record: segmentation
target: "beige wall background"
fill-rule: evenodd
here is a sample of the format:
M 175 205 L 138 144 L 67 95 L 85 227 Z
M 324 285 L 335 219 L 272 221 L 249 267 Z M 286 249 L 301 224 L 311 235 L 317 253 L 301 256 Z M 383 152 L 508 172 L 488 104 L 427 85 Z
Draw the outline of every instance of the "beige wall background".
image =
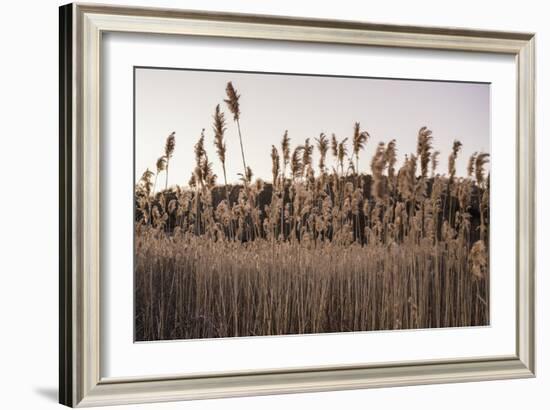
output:
M 58 218 L 57 75 L 58 7 L 63 2 L 55 0 L 29 0 L 20 2 L 5 2 L 0 13 L 0 35 L 2 50 L 0 69 L 0 167 L 3 177 L 0 232 L 0 361 L 1 409 L 60 409 L 57 403 L 57 252 Z M 330 1 L 268 0 L 261 1 L 231 0 L 188 1 L 148 0 L 116 1 L 102 0 L 103 3 L 214 10 L 360 20 L 385 23 L 476 28 L 496 30 L 529 31 L 537 33 L 537 54 L 538 211 L 537 310 L 538 377 L 534 379 L 407 387 L 385 389 L 278 396 L 123 407 L 127 409 L 307 409 L 311 408 L 460 410 L 469 409 L 548 409 L 550 400 L 550 319 L 550 299 L 546 294 L 550 286 L 549 228 L 550 216 L 545 210 L 550 207 L 549 187 L 545 177 L 550 174 L 550 146 L 545 136 L 550 134 L 550 124 L 546 113 L 550 104 L 548 73 L 550 69 L 550 32 L 546 2 L 533 0 L 513 1 L 500 0 L 447 2 L 432 0 L 357 1 L 351 0 Z

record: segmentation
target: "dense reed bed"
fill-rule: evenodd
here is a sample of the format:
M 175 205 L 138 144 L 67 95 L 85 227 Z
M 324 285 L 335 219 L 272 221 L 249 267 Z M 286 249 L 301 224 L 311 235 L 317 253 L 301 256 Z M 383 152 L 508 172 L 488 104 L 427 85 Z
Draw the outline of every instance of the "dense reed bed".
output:
M 168 136 L 164 153 L 156 163 L 156 172 L 146 171 L 136 185 L 135 250 L 135 327 L 137 340 L 156 340 L 448 327 L 487 325 L 489 321 L 489 179 L 486 169 L 489 154 L 476 152 L 470 156 L 465 177 L 457 177 L 456 161 L 462 147 L 458 140 L 451 144 L 446 175 L 437 174 L 439 152 L 432 149 L 432 132 L 425 127 L 420 128 L 417 138 L 417 152 L 406 155 L 398 170 L 396 140 L 378 144 L 370 165 L 371 175 L 358 174 L 360 155 L 371 136 L 356 123 L 349 138 L 328 137 L 322 133 L 312 143 L 310 139 L 292 149 L 288 132 L 284 132 L 279 147 L 271 146 L 272 181 L 254 180 L 251 168 L 247 166 L 240 123 L 239 95 L 232 84 L 228 82 L 226 103 L 238 130 L 243 169 L 239 184 L 228 184 L 225 170 L 226 118 L 219 105 L 215 108 L 213 119 L 213 139 L 223 171 L 223 184 L 218 184 L 205 150 L 206 134 L 204 129 L 195 146 L 195 166 L 187 185 L 168 187 L 168 168 L 175 149 L 175 132 Z M 164 189 L 157 193 L 157 175 L 166 171 Z M 319 164 L 312 163 L 314 149 L 318 151 Z

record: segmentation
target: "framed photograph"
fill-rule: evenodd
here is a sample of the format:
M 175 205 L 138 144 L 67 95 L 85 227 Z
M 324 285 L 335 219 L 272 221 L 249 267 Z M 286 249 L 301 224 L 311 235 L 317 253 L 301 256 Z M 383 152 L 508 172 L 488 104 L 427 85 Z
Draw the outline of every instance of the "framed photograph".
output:
M 535 375 L 534 322 L 535 155 L 534 114 L 534 34 L 529 34 L 190 11 L 72 4 L 60 7 L 60 402 L 71 407 L 531 377 Z

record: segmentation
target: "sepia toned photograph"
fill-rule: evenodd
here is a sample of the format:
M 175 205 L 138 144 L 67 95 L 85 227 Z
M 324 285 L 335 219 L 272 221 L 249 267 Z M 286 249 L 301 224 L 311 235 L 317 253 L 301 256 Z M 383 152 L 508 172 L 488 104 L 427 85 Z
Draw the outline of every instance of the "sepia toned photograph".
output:
M 482 83 L 275 73 L 134 67 L 134 340 L 147 341 L 311 334 L 482 326 L 490 325 L 490 83 Z

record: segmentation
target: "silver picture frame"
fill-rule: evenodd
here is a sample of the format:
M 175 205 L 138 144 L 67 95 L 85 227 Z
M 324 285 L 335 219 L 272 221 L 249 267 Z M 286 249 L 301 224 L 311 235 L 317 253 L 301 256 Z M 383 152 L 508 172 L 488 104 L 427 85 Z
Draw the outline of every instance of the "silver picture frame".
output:
M 70 4 L 60 7 L 60 345 L 60 403 L 73 407 L 91 406 L 318 391 L 534 377 L 535 372 L 535 41 L 533 33 L 496 32 L 450 28 L 420 27 L 252 15 L 81 4 Z M 103 33 L 122 32 L 240 38 L 424 49 L 508 54 L 515 57 L 516 70 L 517 126 L 516 235 L 517 258 L 516 265 L 516 353 L 509 356 L 491 356 L 483 358 L 435 360 L 414 362 L 327 366 L 233 373 L 214 373 L 195 376 L 147 377 L 105 380 L 101 378 L 100 317 L 101 302 L 100 203 L 100 123 L 101 50 Z

